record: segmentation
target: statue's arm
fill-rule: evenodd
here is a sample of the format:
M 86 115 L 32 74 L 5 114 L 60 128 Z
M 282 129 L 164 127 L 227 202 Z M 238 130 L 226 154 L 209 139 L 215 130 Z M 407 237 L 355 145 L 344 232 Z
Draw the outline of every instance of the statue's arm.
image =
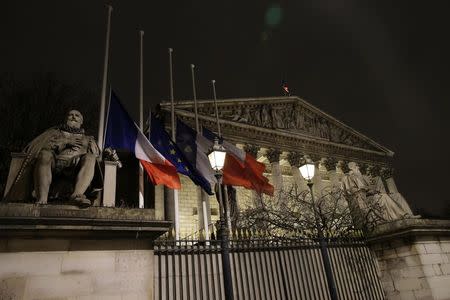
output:
M 93 154 L 97 157 L 100 157 L 100 152 L 101 152 L 98 146 L 94 138 L 95 137 L 89 136 L 88 152 Z
M 56 140 L 58 136 L 59 132 L 58 129 L 52 128 L 50 128 L 35 138 L 24 148 L 23 152 L 29 154 L 38 154 L 41 149 L 48 148 L 48 149 L 52 149 L 52 141 Z

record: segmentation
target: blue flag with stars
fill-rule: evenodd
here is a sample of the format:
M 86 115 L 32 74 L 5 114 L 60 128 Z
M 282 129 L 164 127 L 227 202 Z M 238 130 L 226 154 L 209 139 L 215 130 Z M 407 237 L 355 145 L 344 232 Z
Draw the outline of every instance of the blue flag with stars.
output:
M 153 114 L 151 118 L 150 135 L 150 140 L 153 146 L 168 160 L 177 168 L 177 172 L 187 176 L 197 185 L 203 188 L 208 194 L 213 195 L 210 183 L 191 165 L 177 145 L 173 142 L 161 123 Z

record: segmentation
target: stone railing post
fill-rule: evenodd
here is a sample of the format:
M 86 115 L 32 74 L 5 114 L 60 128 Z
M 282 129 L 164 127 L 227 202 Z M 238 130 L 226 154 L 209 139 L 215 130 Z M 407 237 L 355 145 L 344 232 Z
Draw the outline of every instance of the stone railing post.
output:
M 117 166 L 119 165 L 119 162 L 113 161 L 104 161 L 105 167 L 103 191 L 103 207 L 115 207 L 116 189 Z M 97 205 L 94 203 L 94 206 L 100 206 L 98 202 Z

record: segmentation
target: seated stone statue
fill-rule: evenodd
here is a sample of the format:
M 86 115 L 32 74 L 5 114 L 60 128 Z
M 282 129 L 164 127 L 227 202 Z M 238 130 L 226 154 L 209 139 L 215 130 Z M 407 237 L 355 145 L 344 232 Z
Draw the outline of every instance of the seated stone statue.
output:
M 7 201 L 18 202 L 25 201 L 29 198 L 30 194 L 36 199 L 38 204 L 46 204 L 49 196 L 49 192 L 55 192 L 58 198 L 68 198 L 71 202 L 83 207 L 91 205 L 91 201 L 84 194 L 90 186 L 96 172 L 97 161 L 100 151 L 93 137 L 85 135 L 83 127 L 83 116 L 78 110 L 70 110 L 66 119 L 66 123 L 49 129 L 37 137 L 26 146 L 24 151 L 27 155 L 11 188 L 5 198 Z M 60 177 L 71 178 L 73 185 L 67 192 L 67 188 L 63 193 L 61 190 L 51 191 L 51 186 L 55 179 Z
M 370 188 L 370 186 L 360 171 L 358 165 L 354 162 L 348 163 L 349 172 L 343 177 L 342 182 L 342 187 L 346 194 L 354 197 L 354 199 L 350 198 L 354 203 L 349 203 L 351 207 L 356 207 L 364 211 L 367 207 L 367 202 L 366 198 L 369 194 L 373 194 L 373 192 Z

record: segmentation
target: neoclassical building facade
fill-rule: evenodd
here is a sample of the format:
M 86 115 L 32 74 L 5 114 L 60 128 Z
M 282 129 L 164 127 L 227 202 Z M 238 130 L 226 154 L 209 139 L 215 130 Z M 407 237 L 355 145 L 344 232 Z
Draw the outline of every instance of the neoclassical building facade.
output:
M 344 177 L 355 172 L 348 168 L 350 162 L 358 167 L 357 173 L 364 177 L 378 191 L 387 195 L 391 204 L 408 214 L 412 214 L 408 205 L 397 189 L 393 177 L 392 161 L 394 153 L 361 133 L 296 96 L 285 97 L 241 98 L 217 100 L 221 129 L 223 138 L 256 157 L 258 161 L 263 162 L 266 166 L 266 175 L 274 186 L 275 193 L 294 184 L 306 190 L 306 182 L 302 179 L 298 167 L 306 157 L 315 162 L 317 167 L 314 179 L 314 189 L 318 194 L 325 187 L 332 185 L 341 185 Z M 176 212 L 173 202 L 172 192 L 159 187 L 155 189 L 155 213 L 172 220 L 178 219 L 180 230 L 179 237 L 194 237 L 207 223 L 211 226 L 218 218 L 218 208 L 216 198 L 203 193 L 186 177 L 182 177 L 182 187 L 179 193 L 179 204 Z M 200 125 L 214 131 L 217 127 L 213 100 L 197 100 L 198 117 Z M 175 116 L 195 129 L 194 101 L 180 101 L 175 104 Z M 236 199 L 240 210 L 251 204 L 255 196 L 254 192 L 236 186 Z M 162 102 L 161 109 L 167 116 L 166 120 L 170 119 L 171 102 Z M 207 214 L 207 222 L 204 221 L 203 212 Z

